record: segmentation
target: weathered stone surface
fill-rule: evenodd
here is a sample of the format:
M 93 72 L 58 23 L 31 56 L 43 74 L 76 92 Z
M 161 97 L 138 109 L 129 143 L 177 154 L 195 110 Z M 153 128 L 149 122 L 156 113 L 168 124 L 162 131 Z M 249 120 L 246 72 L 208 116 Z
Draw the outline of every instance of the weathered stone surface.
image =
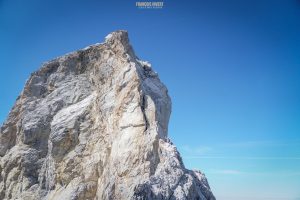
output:
M 2 127 L 0 135 L 0 199 L 24 199 L 28 200 L 45 199 L 50 200 L 125 199 L 139 200 L 144 199 L 190 199 L 215 200 L 205 177 L 200 171 L 186 170 L 175 146 L 168 139 L 168 122 L 171 110 L 171 102 L 166 88 L 160 81 L 157 74 L 153 71 L 149 63 L 139 60 L 130 45 L 126 31 L 116 31 L 107 36 L 104 43 L 93 45 L 86 48 L 55 59 L 46 63 L 36 72 L 32 74 Z

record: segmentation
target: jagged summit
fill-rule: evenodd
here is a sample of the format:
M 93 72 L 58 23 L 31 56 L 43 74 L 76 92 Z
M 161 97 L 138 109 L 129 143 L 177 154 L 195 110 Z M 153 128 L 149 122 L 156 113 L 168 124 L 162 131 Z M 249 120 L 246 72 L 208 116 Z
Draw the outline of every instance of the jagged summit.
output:
M 115 31 L 107 36 L 104 43 L 96 44 L 60 57 L 45 63 L 38 71 L 32 73 L 9 115 L 0 130 L 0 199 L 20 199 L 33 200 L 40 199 L 51 200 L 64 199 L 68 200 L 105 199 L 190 199 L 215 200 L 205 177 L 200 171 L 186 170 L 176 148 L 168 138 L 168 123 L 171 110 L 171 101 L 166 88 L 152 69 L 150 63 L 137 59 L 129 42 L 127 31 Z
M 105 37 L 105 42 L 108 43 L 120 42 L 123 46 L 127 46 L 131 45 L 129 43 L 128 32 L 124 30 L 118 30 L 116 31 L 115 31 L 109 34 Z
M 123 30 L 120 30 L 113 32 L 109 34 L 105 37 L 105 43 L 111 46 L 112 49 L 116 49 L 117 50 L 121 52 L 119 53 L 125 53 L 129 54 L 134 58 L 135 56 L 132 48 L 129 42 L 128 33 L 127 31 Z

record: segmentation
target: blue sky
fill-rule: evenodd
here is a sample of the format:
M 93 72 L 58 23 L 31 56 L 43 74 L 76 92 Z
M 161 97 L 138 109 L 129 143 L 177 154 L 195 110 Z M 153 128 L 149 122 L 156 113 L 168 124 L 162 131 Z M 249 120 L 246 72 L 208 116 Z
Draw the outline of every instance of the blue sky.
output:
M 201 169 L 207 176 L 212 189 L 218 200 L 262 200 L 300 200 L 300 41 L 300 0 L 209 0 L 165 0 L 164 9 L 136 9 L 134 0 L 112 0 L 108 1 L 94 0 L 85 1 L 31 0 L 0 0 L 0 122 L 4 121 L 16 98 L 21 91 L 30 73 L 38 69 L 42 62 L 103 40 L 109 32 L 120 29 L 129 30 L 130 39 L 138 56 L 150 62 L 168 88 L 173 102 L 173 109 L 170 123 L 169 134 L 181 153 L 187 167 Z

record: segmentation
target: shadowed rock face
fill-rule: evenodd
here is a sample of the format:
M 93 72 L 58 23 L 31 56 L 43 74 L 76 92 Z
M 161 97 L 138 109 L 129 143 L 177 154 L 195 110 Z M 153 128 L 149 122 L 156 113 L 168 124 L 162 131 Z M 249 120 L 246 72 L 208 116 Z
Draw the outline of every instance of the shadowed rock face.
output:
M 126 199 L 138 200 L 155 199 L 186 199 L 215 200 L 205 177 L 200 171 L 186 170 L 176 148 L 167 138 L 168 128 L 168 122 L 171 110 L 171 101 L 166 88 L 160 81 L 157 74 L 153 71 L 149 63 L 140 60 L 136 57 L 128 39 L 127 31 L 116 31 L 107 36 L 104 43 L 96 44 L 45 63 L 38 71 L 32 74 L 2 127 L 0 135 L 0 199 L 24 199 L 28 200 L 45 199 L 49 200 Z

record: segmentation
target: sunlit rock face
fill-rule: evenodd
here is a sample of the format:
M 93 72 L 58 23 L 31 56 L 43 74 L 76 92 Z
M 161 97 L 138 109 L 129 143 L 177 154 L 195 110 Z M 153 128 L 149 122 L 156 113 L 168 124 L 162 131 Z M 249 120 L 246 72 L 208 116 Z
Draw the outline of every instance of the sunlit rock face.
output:
M 48 200 L 127 199 L 137 200 L 156 199 L 188 199 L 215 200 L 204 175 L 199 171 L 186 170 L 176 148 L 168 138 L 168 122 L 171 111 L 171 101 L 166 87 L 160 82 L 157 73 L 153 71 L 149 63 L 138 59 L 129 43 L 127 31 L 116 31 L 107 36 L 104 43 L 92 45 L 86 48 L 63 56 L 46 63 L 37 71 L 31 75 L 5 122 L 1 127 L 0 140 L 0 199 L 18 199 L 31 200 L 44 199 Z

